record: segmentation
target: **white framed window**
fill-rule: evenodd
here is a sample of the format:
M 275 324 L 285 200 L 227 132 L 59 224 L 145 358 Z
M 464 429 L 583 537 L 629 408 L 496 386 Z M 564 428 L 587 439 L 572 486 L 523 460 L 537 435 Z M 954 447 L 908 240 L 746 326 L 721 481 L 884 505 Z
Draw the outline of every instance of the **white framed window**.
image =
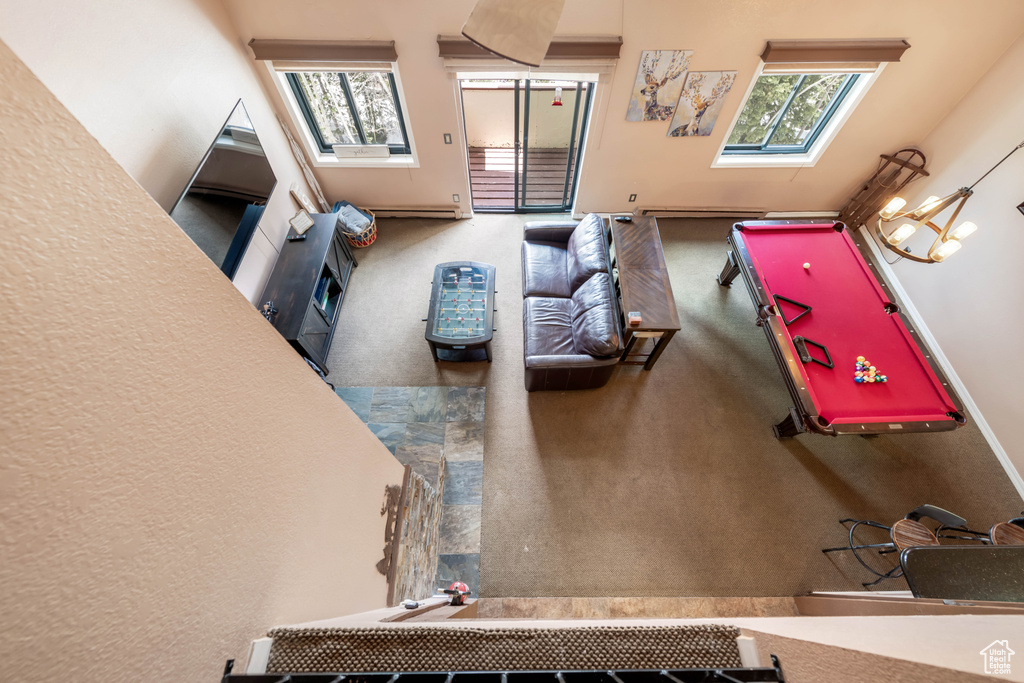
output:
M 418 167 L 418 160 L 396 63 L 304 63 L 267 61 L 268 66 L 314 167 Z M 363 149 L 368 145 L 386 145 L 389 157 L 358 156 L 339 158 L 332 149 L 336 146 Z
M 783 64 L 762 62 L 750 85 L 711 168 L 746 167 L 791 167 L 814 166 L 884 67 L 886 63 L 860 64 Z

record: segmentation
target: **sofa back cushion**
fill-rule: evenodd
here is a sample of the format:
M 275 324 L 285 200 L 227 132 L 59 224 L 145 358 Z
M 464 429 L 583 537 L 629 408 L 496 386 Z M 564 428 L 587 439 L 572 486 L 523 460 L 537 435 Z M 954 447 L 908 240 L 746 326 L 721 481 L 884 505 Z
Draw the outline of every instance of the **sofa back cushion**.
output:
M 575 291 L 596 273 L 609 271 L 606 252 L 604 227 L 604 220 L 596 214 L 588 214 L 578 225 L 570 237 L 567 244 L 567 272 L 571 291 Z
M 607 273 L 601 272 L 594 274 L 571 295 L 571 327 L 576 353 L 602 357 L 617 355 L 620 350 L 620 335 L 615 306 L 612 299 L 614 295 L 610 277 Z

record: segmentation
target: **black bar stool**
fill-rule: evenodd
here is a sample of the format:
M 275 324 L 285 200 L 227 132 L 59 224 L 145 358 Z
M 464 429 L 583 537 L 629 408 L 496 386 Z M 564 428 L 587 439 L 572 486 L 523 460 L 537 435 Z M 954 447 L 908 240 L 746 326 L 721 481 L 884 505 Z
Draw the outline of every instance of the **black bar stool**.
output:
M 962 525 L 942 525 L 935 531 L 938 538 L 979 541 L 984 544 L 997 545 L 1024 545 L 1024 511 L 1021 516 L 1011 519 L 1006 522 L 1000 522 L 995 524 L 986 532 L 971 530 Z M 966 535 L 949 535 L 942 532 L 952 532 Z
M 884 554 L 903 550 L 910 547 L 940 544 L 936 534 L 919 521 L 923 518 L 930 518 L 939 523 L 940 529 L 946 527 L 964 527 L 966 520 L 950 512 L 932 505 L 923 505 L 908 513 L 904 518 L 889 526 L 871 520 L 856 520 L 849 518 L 840 520 L 840 524 L 853 523 L 849 528 L 849 542 L 847 546 L 822 549 L 823 554 L 850 549 L 859 563 L 878 578 L 874 581 L 862 583 L 865 588 L 875 585 L 885 579 L 903 577 L 902 569 L 899 564 L 888 572 L 882 573 L 869 566 L 860 555 L 858 551 L 866 549 L 877 549 L 879 554 Z M 854 540 L 854 531 L 862 525 L 889 531 L 890 541 L 884 543 L 864 544 L 856 544 Z

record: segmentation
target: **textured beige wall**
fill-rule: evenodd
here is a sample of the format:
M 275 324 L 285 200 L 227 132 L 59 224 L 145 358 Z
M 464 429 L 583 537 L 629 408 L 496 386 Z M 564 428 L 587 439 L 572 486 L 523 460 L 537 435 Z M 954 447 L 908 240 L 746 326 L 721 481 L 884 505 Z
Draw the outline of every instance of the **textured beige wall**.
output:
M 1018 151 L 976 187 L 956 222 L 972 220 L 980 229 L 964 241 L 963 249 L 942 264 L 928 265 L 902 261 L 894 265 L 895 272 L 1002 445 L 1018 473 L 1024 474 L 1024 364 L 1019 363 L 1021 342 L 1024 337 L 1024 269 L 1020 268 L 1024 247 L 1024 216 L 1015 207 L 1024 201 L 1024 150 Z M 945 196 L 976 181 L 1024 139 L 1024 39 L 1022 35 L 921 145 L 931 175 L 908 186 L 910 206 L 916 206 L 930 195 Z M 931 241 L 923 236 L 909 241 L 914 252 L 926 252 Z
M 557 31 L 560 35 L 623 35 L 623 45 L 617 70 L 596 92 L 596 108 L 581 175 L 578 208 L 583 211 L 626 210 L 628 194 L 636 191 L 641 206 L 710 207 L 761 207 L 773 210 L 837 209 L 875 167 L 879 155 L 920 141 L 1024 29 L 1024 4 L 1016 0 L 988 0 L 983 11 L 967 12 L 959 0 L 864 0 L 855 4 L 810 0 L 755 0 L 721 3 L 650 0 L 567 0 Z M 265 0 L 224 0 L 244 42 L 252 38 L 363 39 L 394 40 L 411 124 L 420 156 L 420 169 L 317 169 L 325 189 L 332 198 L 344 197 L 365 206 L 435 206 L 449 204 L 451 193 L 460 193 L 468 210 L 468 179 L 460 145 L 443 145 L 443 132 L 462 136 L 455 91 L 437 54 L 436 34 L 457 34 L 476 0 L 447 0 L 442 3 L 414 3 L 386 0 L 369 4 L 358 0 L 308 0 L 300 4 Z M 817 165 L 812 168 L 756 169 L 713 169 L 709 168 L 757 65 L 766 39 L 874 38 L 906 38 L 912 46 L 901 62 L 886 68 Z M 738 70 L 737 81 L 712 135 L 704 138 L 666 138 L 668 122 L 625 122 L 627 105 L 642 49 L 693 49 L 693 70 Z M 280 101 L 275 87 L 267 87 L 276 103 Z M 264 69 L 259 76 L 271 83 Z
M 377 608 L 385 602 L 386 585 L 373 566 L 382 553 L 384 521 L 378 516 L 385 485 L 401 482 L 403 468 L 147 195 L 4 44 L 0 43 L 0 343 L 0 656 L 5 681 L 215 680 L 227 658 L 242 655 L 249 640 L 274 625 Z
M 0 2 L 0 36 L 100 143 L 165 209 L 170 209 L 240 97 L 243 101 L 263 145 L 278 182 L 234 280 L 237 288 L 254 303 L 262 292 L 288 230 L 287 220 L 299 209 L 287 192 L 292 181 L 307 186 L 255 71 L 247 50 L 238 38 L 221 0 L 169 0 L 81 2 L 70 0 L 38 0 L 32 3 Z

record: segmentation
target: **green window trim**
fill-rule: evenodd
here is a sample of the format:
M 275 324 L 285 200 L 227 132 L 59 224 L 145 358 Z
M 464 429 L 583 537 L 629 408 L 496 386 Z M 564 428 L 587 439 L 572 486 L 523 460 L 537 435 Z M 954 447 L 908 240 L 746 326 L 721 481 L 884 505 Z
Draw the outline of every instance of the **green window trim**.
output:
M 811 74 L 803 74 L 792 88 L 787 100 L 775 116 L 775 121 L 760 144 L 727 144 L 722 151 L 722 155 L 772 155 L 805 154 L 809 153 L 833 116 L 838 110 L 857 82 L 860 74 L 848 74 L 843 84 L 833 96 L 829 103 L 817 120 L 802 144 L 796 145 L 784 145 L 771 143 L 802 84 Z M 744 102 L 744 110 L 748 103 Z
M 332 145 L 327 142 L 313 114 L 312 109 L 295 72 L 286 72 L 285 76 L 316 145 L 319 151 L 324 154 L 333 154 Z M 387 145 L 392 155 L 411 155 L 411 149 L 394 73 L 386 72 L 403 142 L 399 144 L 391 143 Z M 364 125 L 360 118 L 347 74 L 343 72 L 336 72 L 345 97 L 352 120 L 361 144 L 372 144 L 367 141 Z

